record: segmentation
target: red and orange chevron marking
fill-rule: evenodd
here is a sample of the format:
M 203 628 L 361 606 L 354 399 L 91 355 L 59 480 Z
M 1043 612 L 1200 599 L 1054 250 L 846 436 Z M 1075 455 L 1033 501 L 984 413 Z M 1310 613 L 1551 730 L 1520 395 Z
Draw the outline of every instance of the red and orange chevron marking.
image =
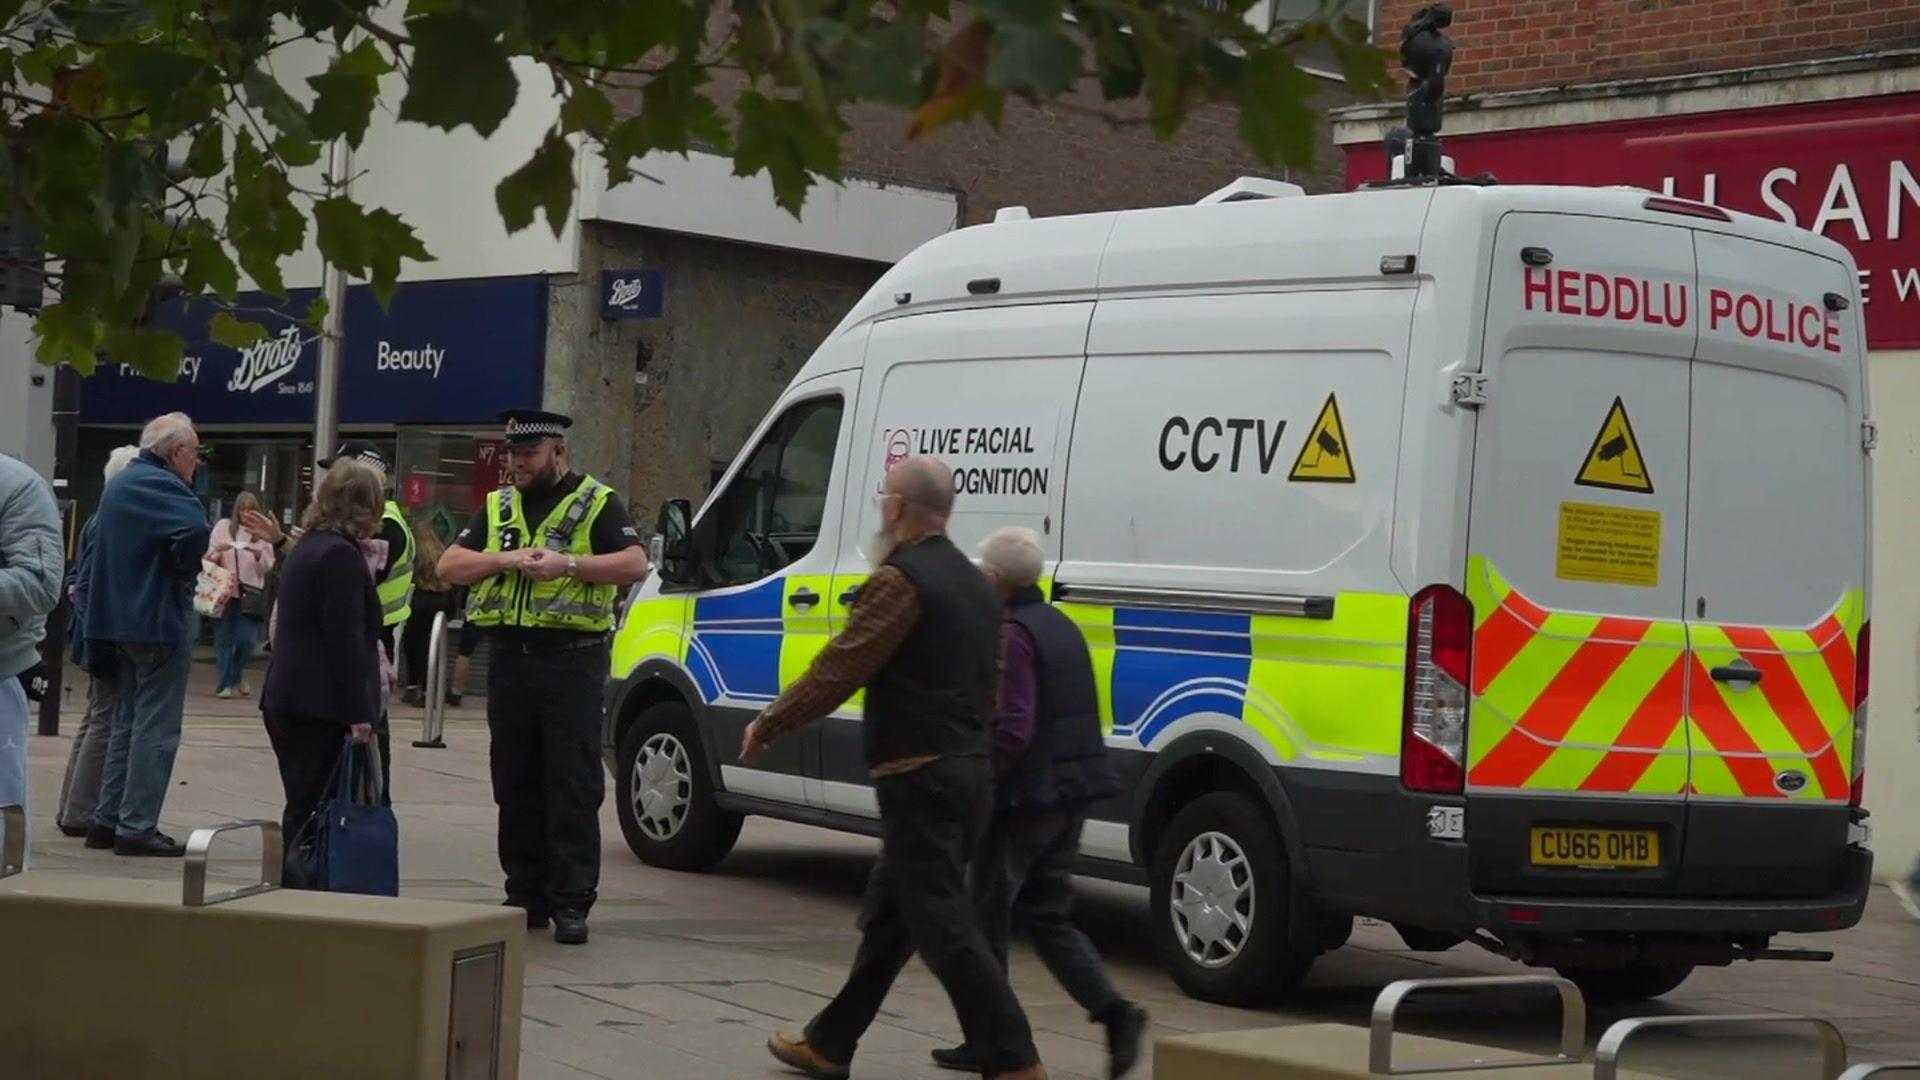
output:
M 1508 585 L 1486 559 L 1473 559 L 1467 589 L 1477 617 L 1473 677 L 1474 709 L 1469 727 L 1469 783 L 1476 788 L 1626 794 L 1655 798 L 1691 795 L 1734 798 L 1845 800 L 1849 792 L 1855 642 L 1863 616 L 1864 594 L 1849 593 L 1812 629 L 1775 629 L 1557 612 L 1539 606 Z M 1742 658 L 1761 671 L 1759 685 L 1739 691 L 1710 679 L 1711 668 Z M 1781 780 L 1795 772 L 1808 781 L 1797 789 Z

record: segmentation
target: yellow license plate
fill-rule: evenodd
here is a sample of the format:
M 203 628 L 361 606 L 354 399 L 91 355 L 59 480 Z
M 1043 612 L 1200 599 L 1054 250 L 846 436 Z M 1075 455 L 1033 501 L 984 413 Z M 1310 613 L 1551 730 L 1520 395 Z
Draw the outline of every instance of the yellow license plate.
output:
M 1658 831 L 1647 829 L 1609 829 L 1566 827 L 1532 828 L 1530 840 L 1531 863 L 1536 866 L 1576 867 L 1609 869 L 1624 868 L 1654 868 L 1660 865 Z

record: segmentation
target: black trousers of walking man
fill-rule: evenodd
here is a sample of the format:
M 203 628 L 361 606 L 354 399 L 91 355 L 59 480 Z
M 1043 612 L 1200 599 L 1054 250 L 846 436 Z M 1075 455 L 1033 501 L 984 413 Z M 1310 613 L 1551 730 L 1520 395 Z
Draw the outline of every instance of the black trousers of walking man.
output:
M 554 652 L 534 643 L 532 652 L 508 635 L 495 637 L 488 682 L 487 718 L 491 737 L 490 762 L 495 800 L 499 809 L 498 840 L 508 902 L 542 916 L 570 910 L 586 913 L 596 899 L 601 847 L 599 813 L 605 790 L 605 774 L 600 751 L 601 695 L 610 661 L 604 641 Z
M 909 772 L 875 778 L 881 819 L 882 854 L 870 877 L 860 923 L 863 937 L 846 985 L 805 1030 L 809 1042 L 831 1061 L 848 1062 L 900 971 L 916 951 L 948 992 L 969 1045 L 978 1049 L 990 1075 L 1027 1068 L 1038 1060 L 1029 1025 L 1011 989 L 1003 966 L 993 955 L 978 926 L 966 884 L 966 866 L 983 833 L 992 802 L 990 766 L 984 757 L 947 757 Z
M 1107 1023 L 1128 1006 L 1107 975 L 1096 948 L 1071 919 L 1074 868 L 1086 815 L 1084 807 L 1028 812 L 1003 810 L 996 815 L 974 864 L 972 884 L 984 936 L 1002 966 L 1006 965 L 1010 930 L 1026 933 L 1047 969 L 1094 1022 Z

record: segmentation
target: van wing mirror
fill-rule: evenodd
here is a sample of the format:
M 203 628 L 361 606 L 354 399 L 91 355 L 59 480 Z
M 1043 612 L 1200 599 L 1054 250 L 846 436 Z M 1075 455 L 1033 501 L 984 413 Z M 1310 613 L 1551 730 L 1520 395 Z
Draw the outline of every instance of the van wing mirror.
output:
M 670 499 L 662 505 L 659 512 L 654 540 L 654 560 L 662 581 L 670 583 L 683 583 L 691 580 L 691 505 L 686 499 Z

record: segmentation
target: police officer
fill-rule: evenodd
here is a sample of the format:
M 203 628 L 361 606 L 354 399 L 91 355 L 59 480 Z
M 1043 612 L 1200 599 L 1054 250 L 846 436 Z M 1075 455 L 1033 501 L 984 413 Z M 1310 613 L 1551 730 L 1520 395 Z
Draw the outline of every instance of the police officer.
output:
M 649 561 L 623 504 L 606 484 L 568 469 L 565 436 L 572 419 L 552 412 L 518 410 L 507 413 L 504 450 L 512 486 L 492 493 L 439 562 L 440 575 L 452 585 L 472 585 L 467 620 L 488 632 L 492 646 L 487 702 L 494 794 L 499 810 L 498 843 L 509 905 L 525 909 L 530 929 L 553 923 L 556 942 L 582 945 L 588 939 L 587 914 L 596 896 L 600 854 L 599 811 L 605 787 L 600 747 L 602 692 L 609 668 L 608 639 L 619 589 L 645 577 Z

